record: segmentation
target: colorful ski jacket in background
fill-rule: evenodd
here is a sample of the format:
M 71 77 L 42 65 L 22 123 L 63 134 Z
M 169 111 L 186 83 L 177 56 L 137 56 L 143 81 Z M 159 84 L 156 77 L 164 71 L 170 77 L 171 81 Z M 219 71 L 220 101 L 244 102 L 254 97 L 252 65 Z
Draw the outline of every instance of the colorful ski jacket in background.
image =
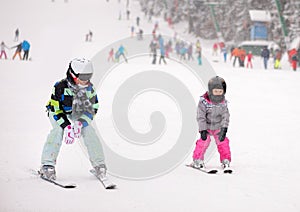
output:
M 30 45 L 28 41 L 24 40 L 22 43 L 22 48 L 24 51 L 28 51 L 30 49 Z

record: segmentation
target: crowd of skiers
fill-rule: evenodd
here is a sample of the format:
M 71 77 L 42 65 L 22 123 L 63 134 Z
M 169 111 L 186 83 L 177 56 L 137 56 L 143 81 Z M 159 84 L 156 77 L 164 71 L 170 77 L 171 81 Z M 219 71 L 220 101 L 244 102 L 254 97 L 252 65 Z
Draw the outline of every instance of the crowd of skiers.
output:
M 1 50 L 0 54 L 0 58 L 1 60 L 3 56 L 5 58 L 3 59 L 8 59 L 8 56 L 6 50 L 16 49 L 12 57 L 12 61 L 13 60 L 18 56 L 20 60 L 28 60 L 29 58 L 30 43 L 26 40 L 22 40 L 24 41 L 20 42 L 16 45 L 11 47 L 7 46 L 5 42 L 3 41 L 2 41 L 0 46 Z M 16 29 L 15 33 L 14 42 L 18 42 L 19 38 L 19 29 Z
M 163 63 L 167 65 L 166 58 L 170 58 L 171 53 L 175 56 L 181 61 L 195 61 L 194 55 L 196 55 L 196 60 L 198 65 L 202 65 L 202 50 L 201 45 L 199 40 L 194 44 L 178 38 L 176 36 L 172 39 L 166 41 L 161 34 L 156 35 L 156 25 L 152 34 L 153 38 L 149 45 L 150 55 L 153 57 L 152 64 L 156 64 L 158 55 L 159 55 L 158 64 Z M 230 56 L 229 60 L 232 61 L 232 66 L 244 67 L 252 69 L 253 65 L 252 61 L 254 57 L 252 51 L 247 51 L 241 47 L 232 47 L 230 50 Z M 275 49 L 275 50 L 264 47 L 261 51 L 260 55 L 263 61 L 264 69 L 268 69 L 268 66 L 270 58 L 273 58 L 274 69 L 281 69 L 281 61 L 283 53 L 280 49 Z M 124 47 L 121 45 L 115 53 L 113 47 L 109 52 L 108 61 L 119 62 L 120 55 L 124 58 L 125 62 L 129 62 L 128 61 L 125 55 L 127 54 Z M 220 43 L 216 43 L 213 45 L 212 56 L 218 56 L 218 50 L 222 54 L 224 62 L 227 62 L 228 48 L 223 42 Z M 297 67 L 297 64 L 300 65 L 300 47 L 298 50 L 294 49 L 288 51 L 289 61 L 291 64 L 293 70 L 296 71 Z
M 8 58 L 7 54 L 5 50 L 8 49 L 16 49 L 12 57 L 13 61 L 17 55 L 18 56 L 20 60 L 28 60 L 29 56 L 30 45 L 28 41 L 25 40 L 14 46 L 10 47 L 7 46 L 3 40 L 1 43 L 1 49 L 0 58 L 1 60 L 3 55 L 4 59 L 8 59 Z M 23 51 L 23 55 L 22 57 L 22 53 Z
M 202 48 L 198 39 L 196 45 L 191 42 L 179 39 L 175 35 L 173 39 L 166 40 L 159 34 L 159 23 L 156 19 L 152 32 L 153 40 L 149 43 L 150 55 L 153 57 L 152 64 L 156 64 L 158 55 L 159 55 L 158 63 L 161 64 L 161 62 L 167 64 L 166 58 L 170 58 L 170 54 L 176 55 L 180 61 L 187 60 L 197 60 L 198 65 L 202 65 Z M 218 61 L 219 52 L 220 52 L 225 63 L 226 63 L 229 55 L 229 59 L 232 63 L 233 67 L 243 67 L 252 69 L 254 56 L 258 52 L 253 52 L 238 46 L 239 47 L 232 47 L 222 42 L 217 42 L 213 44 L 212 53 L 213 61 Z M 281 61 L 283 53 L 281 49 L 269 49 L 265 47 L 260 51 L 260 56 L 262 59 L 264 69 L 268 69 L 270 59 L 273 59 L 273 69 L 281 69 Z M 135 37 L 139 40 L 143 40 L 144 31 L 141 27 L 141 18 L 136 15 L 135 21 L 136 23 L 131 25 L 130 30 L 130 37 Z M 297 63 L 300 67 L 300 47 L 288 51 L 289 61 L 291 63 L 292 69 L 296 71 L 297 67 Z M 119 57 L 122 55 L 127 63 L 125 55 L 118 50 L 115 53 L 112 48 L 109 53 L 108 61 L 119 61 Z M 152 12 L 150 8 L 144 8 L 145 18 L 149 15 L 148 23 L 152 23 L 153 10 Z M 165 17 L 165 20 L 168 24 L 169 28 L 173 29 L 172 17 Z M 128 1 L 126 7 L 127 20 L 129 20 L 130 10 L 129 12 Z
M 233 58 L 233 62 L 232 64 L 234 68 L 238 62 L 239 67 L 253 68 L 252 59 L 253 61 L 253 55 L 252 51 L 247 51 L 241 47 L 232 47 L 230 51 L 231 55 L 230 58 L 230 62 Z M 263 63 L 264 69 L 268 69 L 268 64 L 271 57 L 273 59 L 274 69 L 281 69 L 281 61 L 283 53 L 280 49 L 275 49 L 275 50 L 264 47 L 261 51 L 260 55 L 263 60 Z M 299 66 L 300 64 L 300 46 L 297 51 L 295 48 L 289 51 L 288 50 L 289 63 L 290 61 L 293 70 L 296 71 L 297 67 L 297 62 Z M 224 62 L 226 62 L 226 57 L 227 51 L 225 47 L 221 47 L 221 51 L 224 55 Z M 215 48 L 215 44 L 213 47 L 213 56 L 216 52 Z
M 159 50 L 160 54 L 159 63 L 160 65 L 162 60 L 166 65 L 165 57 L 166 58 L 170 58 L 170 53 L 174 53 L 180 61 L 191 61 L 195 60 L 193 54 L 196 54 L 197 58 L 197 61 L 198 65 L 202 65 L 201 46 L 200 42 L 198 39 L 195 45 L 191 42 L 189 42 L 179 39 L 175 37 L 173 39 L 169 39 L 166 43 L 163 38 L 160 34 L 156 37 L 154 34 L 152 40 L 149 45 L 150 50 L 150 54 L 153 55 L 153 59 L 152 64 L 156 64 L 157 50 Z
M 175 34 L 174 37 L 175 38 L 165 41 L 161 34 L 155 34 L 158 30 L 158 22 L 155 23 L 152 33 L 153 38 L 149 45 L 150 55 L 153 57 L 152 64 L 157 64 L 157 57 L 159 54 L 158 64 L 162 63 L 167 64 L 165 57 L 166 58 L 170 58 L 170 54 L 176 55 L 179 60 L 181 61 L 188 60 L 186 61 L 195 60 L 194 55 L 196 55 L 196 60 L 198 65 L 202 65 L 202 50 L 201 45 L 199 39 L 194 46 L 194 44 L 178 38 Z M 252 61 L 254 57 L 253 51 L 247 51 L 241 47 L 232 47 L 229 52 L 230 56 L 229 60 L 232 61 L 233 66 L 243 67 L 252 69 L 253 65 Z M 260 55 L 263 61 L 263 65 L 264 69 L 268 69 L 268 66 L 270 59 L 273 59 L 273 69 L 281 69 L 281 61 L 283 53 L 280 49 L 275 49 L 275 50 L 264 47 L 261 51 Z M 213 43 L 212 56 L 217 58 L 219 50 L 222 55 L 223 59 L 225 63 L 227 62 L 228 48 L 223 41 L 219 43 Z M 289 59 L 293 70 L 296 71 L 297 67 L 297 64 L 300 65 L 300 47 L 298 50 L 294 49 L 288 51 Z M 127 63 L 127 59 L 123 53 L 118 50 L 115 54 L 113 48 L 109 53 L 108 61 L 119 62 L 119 56 L 123 56 Z M 142 41 L 142 35 L 137 34 L 137 39 Z M 132 28 L 131 33 L 131 37 L 134 37 L 134 31 Z

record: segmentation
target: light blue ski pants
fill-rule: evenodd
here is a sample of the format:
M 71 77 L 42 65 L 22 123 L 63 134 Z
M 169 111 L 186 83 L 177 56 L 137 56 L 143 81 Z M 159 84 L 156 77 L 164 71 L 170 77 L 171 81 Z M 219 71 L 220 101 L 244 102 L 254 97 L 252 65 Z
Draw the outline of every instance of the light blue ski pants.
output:
M 46 143 L 44 145 L 43 151 L 41 159 L 41 164 L 44 165 L 51 165 L 55 166 L 56 162 L 62 143 L 64 131 L 63 130 L 54 119 L 53 117 L 53 113 L 49 112 L 49 118 L 53 128 L 48 135 Z M 95 167 L 101 164 L 104 164 L 104 156 L 103 149 L 98 136 L 96 133 L 94 128 L 90 125 L 87 126 L 83 128 L 82 127 L 81 137 L 84 141 L 84 143 L 87 148 L 88 156 L 89 154 L 89 159 L 93 167 Z

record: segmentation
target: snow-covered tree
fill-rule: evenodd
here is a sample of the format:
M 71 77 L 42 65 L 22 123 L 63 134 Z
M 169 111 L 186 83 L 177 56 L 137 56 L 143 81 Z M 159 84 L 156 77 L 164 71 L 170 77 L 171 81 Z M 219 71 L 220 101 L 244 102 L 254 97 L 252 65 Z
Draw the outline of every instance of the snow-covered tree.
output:
M 271 14 L 271 23 L 268 25 L 269 39 L 275 41 L 280 45 L 284 45 L 284 35 L 282 25 L 280 21 L 280 15 L 283 15 L 283 20 L 287 27 L 288 35 L 291 40 L 300 35 L 300 4 L 299 0 L 279 0 L 281 8 L 280 14 L 278 12 L 276 4 L 276 0 L 214 0 L 214 6 L 215 18 L 218 23 L 220 31 L 225 41 L 230 41 L 237 42 L 250 39 L 250 28 L 252 23 L 250 19 L 249 10 L 268 10 Z M 217 38 L 217 35 L 210 6 L 211 2 L 210 0 L 140 0 L 143 10 L 149 10 L 152 8 L 155 16 L 165 16 L 172 17 L 173 23 L 184 22 L 186 23 L 186 31 L 194 34 L 205 39 L 213 39 Z

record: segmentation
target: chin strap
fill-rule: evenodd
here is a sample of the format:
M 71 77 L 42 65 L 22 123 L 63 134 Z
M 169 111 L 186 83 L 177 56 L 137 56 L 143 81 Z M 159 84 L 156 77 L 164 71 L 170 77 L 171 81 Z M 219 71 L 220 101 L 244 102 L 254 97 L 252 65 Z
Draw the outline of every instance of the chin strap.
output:
M 89 86 L 89 84 L 84 85 L 78 84 L 76 85 L 81 88 L 85 88 Z

